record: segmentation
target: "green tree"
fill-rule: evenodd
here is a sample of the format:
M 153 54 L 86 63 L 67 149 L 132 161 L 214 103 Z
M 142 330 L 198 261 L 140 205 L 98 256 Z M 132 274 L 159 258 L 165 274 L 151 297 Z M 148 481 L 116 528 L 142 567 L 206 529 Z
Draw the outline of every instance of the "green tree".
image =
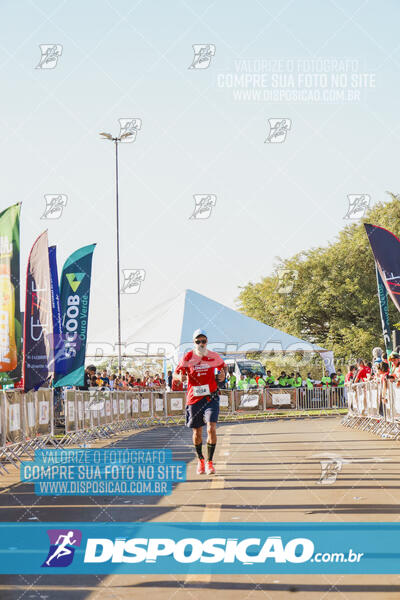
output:
M 256 283 L 250 282 L 242 288 L 238 299 L 239 309 L 247 315 L 286 332 L 334 351 L 336 357 L 347 361 L 359 356 L 369 359 L 373 347 L 383 345 L 374 262 L 372 253 L 363 223 L 367 222 L 384 227 L 396 234 L 400 235 L 400 202 L 393 196 L 391 201 L 375 205 L 362 221 L 344 227 L 335 241 L 326 246 L 303 251 L 287 259 L 280 259 L 273 274 Z M 389 312 L 391 325 L 400 320 L 397 311 L 389 297 Z M 292 286 L 282 286 L 278 274 L 286 271 Z

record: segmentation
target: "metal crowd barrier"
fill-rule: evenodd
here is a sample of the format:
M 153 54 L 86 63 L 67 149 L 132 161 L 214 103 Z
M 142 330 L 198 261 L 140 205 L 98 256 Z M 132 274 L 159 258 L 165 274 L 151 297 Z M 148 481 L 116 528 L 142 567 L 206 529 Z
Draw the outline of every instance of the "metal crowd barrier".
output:
M 342 424 L 349 427 L 370 432 L 385 438 L 398 439 L 400 436 L 400 389 L 394 381 L 378 382 L 371 381 L 355 384 L 351 384 L 346 387 L 347 391 L 348 412 L 346 416 L 342 421 Z
M 5 464 L 10 463 L 17 467 L 23 456 L 33 456 L 35 450 L 50 445 L 55 446 L 54 435 L 53 392 L 49 389 L 39 389 L 38 391 L 25 394 L 19 390 L 6 390 L 0 391 L 0 473 L 7 472 Z
M 145 391 L 75 390 L 65 390 L 61 405 L 61 412 L 57 415 L 56 424 L 63 423 L 63 429 L 60 434 L 55 428 L 53 389 L 41 389 L 36 392 L 24 393 L 18 390 L 0 391 L 0 472 L 7 472 L 5 464 L 10 463 L 17 467 L 23 457 L 33 455 L 35 449 L 46 447 L 62 448 L 75 445 L 84 447 L 99 439 L 107 439 L 116 434 L 134 429 L 158 425 L 180 425 L 185 423 L 186 392 Z M 220 421 L 280 417 L 285 416 L 294 417 L 303 416 L 308 411 L 329 414 L 336 408 L 344 408 L 346 392 L 342 389 L 266 388 L 243 390 L 220 390 Z M 400 390 L 397 403 L 400 404 Z

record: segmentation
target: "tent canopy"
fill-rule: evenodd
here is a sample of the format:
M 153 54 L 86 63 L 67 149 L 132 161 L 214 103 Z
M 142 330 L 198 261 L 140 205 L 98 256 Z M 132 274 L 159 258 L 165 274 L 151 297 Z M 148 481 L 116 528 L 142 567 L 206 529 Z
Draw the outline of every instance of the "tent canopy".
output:
M 127 338 L 126 354 L 131 354 L 132 347 L 139 345 L 141 354 L 153 355 L 161 353 L 159 348 L 166 345 L 185 351 L 193 345 L 192 338 L 194 330 L 201 328 L 207 332 L 209 348 L 224 354 L 241 354 L 249 352 L 294 351 L 322 352 L 323 348 L 262 323 L 192 290 L 186 290 L 177 296 L 157 306 L 143 315 L 140 321 L 142 325 Z

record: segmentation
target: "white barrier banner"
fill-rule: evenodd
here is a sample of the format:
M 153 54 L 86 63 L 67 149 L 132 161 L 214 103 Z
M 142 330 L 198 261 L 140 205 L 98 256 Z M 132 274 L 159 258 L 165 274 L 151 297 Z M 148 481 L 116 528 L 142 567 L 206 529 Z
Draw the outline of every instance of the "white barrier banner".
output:
M 141 412 L 148 412 L 150 408 L 149 398 L 142 398 L 141 401 Z
M 17 404 L 9 404 L 9 431 L 11 432 L 16 431 L 20 429 L 20 407 L 19 403 Z
M 45 425 L 49 423 L 49 402 L 44 400 L 43 400 L 39 402 L 39 425 Z
M 35 405 L 33 401 L 27 403 L 27 408 L 28 426 L 32 429 L 35 425 Z
M 394 401 L 395 411 L 398 415 L 400 412 L 400 388 L 396 386 L 394 386 Z
M 360 413 L 363 413 L 364 409 L 364 400 L 365 394 L 364 389 L 359 389 L 358 396 L 358 409 Z
M 133 398 L 132 401 L 132 413 L 138 413 L 139 411 L 139 402 L 138 398 Z
M 182 398 L 180 397 L 173 397 L 175 398 L 170 398 L 170 402 L 171 410 L 178 411 L 178 410 L 182 410 L 183 406 Z
M 70 401 L 67 402 L 68 420 L 68 421 L 73 422 L 75 419 L 75 402 L 70 400 Z
M 159 397 L 155 399 L 155 410 L 158 412 L 160 412 L 164 410 L 164 402 L 163 398 L 159 398 Z
M 240 406 L 238 407 L 249 408 L 258 407 L 259 401 L 259 395 L 257 394 L 244 394 L 241 399 Z
M 291 404 L 291 395 L 287 393 L 273 393 L 272 396 L 272 404 L 275 405 L 286 405 Z
M 219 399 L 219 403 L 221 407 L 229 407 L 229 399 L 228 395 L 220 395 Z

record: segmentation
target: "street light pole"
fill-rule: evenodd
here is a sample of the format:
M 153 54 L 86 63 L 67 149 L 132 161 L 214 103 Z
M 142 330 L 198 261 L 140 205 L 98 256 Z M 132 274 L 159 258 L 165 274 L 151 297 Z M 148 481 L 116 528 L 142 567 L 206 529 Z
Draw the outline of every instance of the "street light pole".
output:
M 132 135 L 132 133 L 125 133 L 118 137 L 114 137 L 108 133 L 99 133 L 106 139 L 113 141 L 115 144 L 115 171 L 116 183 L 115 187 L 116 191 L 116 254 L 117 276 L 117 317 L 118 325 L 117 329 L 118 335 L 118 371 L 121 376 L 122 365 L 121 356 L 121 306 L 120 272 L 120 257 L 119 224 L 119 181 L 118 158 L 118 145 L 121 141 L 123 139 Z
M 118 371 L 121 376 L 121 326 L 120 303 L 120 293 L 121 295 L 120 286 L 120 258 L 119 235 L 119 191 L 118 186 L 119 182 L 118 165 L 118 144 L 121 140 L 116 137 L 114 141 L 115 143 L 116 171 L 116 236 L 116 240 L 117 248 L 116 246 L 117 266 L 117 304 L 118 326 Z

